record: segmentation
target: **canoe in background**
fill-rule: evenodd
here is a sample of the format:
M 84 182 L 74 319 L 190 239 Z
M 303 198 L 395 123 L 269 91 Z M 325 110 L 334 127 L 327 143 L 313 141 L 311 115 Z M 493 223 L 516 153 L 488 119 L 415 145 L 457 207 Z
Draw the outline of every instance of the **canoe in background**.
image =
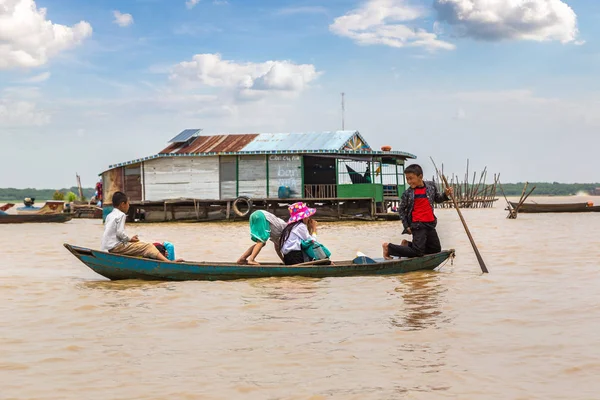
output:
M 64 244 L 67 249 L 82 262 L 97 273 L 111 280 L 121 280 L 130 279 L 175 281 L 196 280 L 226 280 L 273 277 L 287 277 L 298 276 L 318 278 L 378 275 L 392 275 L 421 270 L 433 270 L 454 255 L 454 250 L 448 250 L 418 258 L 400 259 L 357 264 L 352 261 L 335 261 L 335 265 L 331 265 L 328 260 L 323 260 L 312 263 L 287 266 L 280 264 L 265 264 L 256 266 L 231 263 L 209 262 L 189 262 L 179 263 L 125 256 Z
M 16 215 L 10 214 L 4 215 L 0 215 L 0 224 L 32 223 L 63 223 L 71 220 L 72 216 L 68 214 L 61 213 L 57 214 L 32 214 Z
M 594 206 L 587 203 L 569 203 L 547 204 L 523 203 L 518 210 L 519 213 L 563 213 L 586 212 L 600 212 L 600 206 Z M 510 204 L 514 210 L 519 204 L 511 201 Z
M 19 215 L 34 215 L 57 214 L 64 212 L 64 201 L 47 201 L 42 208 L 30 206 L 16 208 Z

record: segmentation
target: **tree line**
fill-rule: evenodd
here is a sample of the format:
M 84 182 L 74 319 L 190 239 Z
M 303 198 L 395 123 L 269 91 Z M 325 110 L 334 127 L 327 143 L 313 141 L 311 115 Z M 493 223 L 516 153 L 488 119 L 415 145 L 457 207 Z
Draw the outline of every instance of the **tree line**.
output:
M 65 195 L 70 192 L 76 193 L 78 196 L 78 187 L 72 187 L 71 188 L 53 189 L 38 189 L 28 188 L 24 189 L 8 188 L 0 188 L 0 201 L 21 201 L 27 197 L 34 198 L 37 200 L 52 200 L 56 191 L 62 192 Z M 82 188 L 83 194 L 85 198 L 90 199 L 95 193 L 95 188 Z
M 536 188 L 532 194 L 532 196 L 538 196 L 542 195 L 547 196 L 563 196 L 576 195 L 581 193 L 590 194 L 600 194 L 600 183 L 575 183 L 569 184 L 554 182 L 550 183 L 546 182 L 529 182 L 528 189 L 529 190 L 535 186 Z M 526 183 L 522 182 L 516 183 L 502 183 L 502 188 L 507 196 L 520 196 Z M 499 189 L 496 194 L 502 195 L 502 193 Z M 599 192 L 595 192 L 597 188 Z

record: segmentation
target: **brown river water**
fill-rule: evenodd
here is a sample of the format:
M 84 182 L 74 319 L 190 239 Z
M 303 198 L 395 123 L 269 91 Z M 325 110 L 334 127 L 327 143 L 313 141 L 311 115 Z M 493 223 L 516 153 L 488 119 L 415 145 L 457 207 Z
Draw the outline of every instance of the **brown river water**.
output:
M 437 210 L 442 247 L 456 249 L 457 258 L 436 272 L 417 272 L 399 276 L 319 279 L 296 278 L 247 280 L 224 282 L 110 282 L 94 273 L 65 251 L 63 242 L 98 248 L 103 228 L 100 220 L 76 220 L 63 224 L 0 225 L 0 399 L 446 399 L 600 399 L 600 214 L 521 214 L 517 220 L 507 220 L 502 201 L 494 209 L 462 210 L 491 273 L 483 276 L 455 210 Z M 148 241 L 161 239 L 173 241 L 179 256 L 191 260 L 233 261 L 251 244 L 246 223 L 179 223 L 128 225 L 128 232 Z M 401 223 L 322 223 L 318 235 L 338 259 L 353 258 L 357 251 L 379 257 L 383 240 L 401 241 Z M 600 204 L 600 198 L 534 199 L 538 201 L 595 201 Z M 259 257 L 260 261 L 276 259 L 271 244 Z

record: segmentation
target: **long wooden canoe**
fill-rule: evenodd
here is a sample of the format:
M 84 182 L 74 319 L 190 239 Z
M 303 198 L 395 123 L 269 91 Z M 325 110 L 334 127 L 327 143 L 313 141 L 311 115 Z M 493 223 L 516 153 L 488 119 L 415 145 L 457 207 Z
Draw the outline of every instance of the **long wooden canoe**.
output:
M 0 215 L 0 224 L 32 223 L 63 223 L 71 220 L 72 216 L 68 214 L 33 214 L 15 215 L 11 214 L 5 215 Z
M 282 264 L 272 264 L 255 266 L 230 263 L 210 262 L 190 262 L 178 263 L 118 255 L 87 248 L 63 244 L 71 253 L 82 262 L 97 273 L 111 280 L 121 280 L 130 279 L 174 281 L 197 280 L 228 280 L 273 277 L 284 277 L 299 276 L 316 278 L 379 275 L 392 275 L 421 270 L 433 270 L 454 255 L 454 250 L 448 250 L 418 258 L 389 260 L 383 260 L 368 264 L 357 264 L 352 261 L 336 261 L 334 265 L 327 261 L 291 266 L 286 266 Z
M 591 206 L 586 203 L 567 203 L 549 204 L 523 203 L 518 210 L 519 213 L 563 213 L 586 212 L 600 212 L 600 206 Z M 519 203 L 511 202 L 510 203 L 513 209 L 517 207 Z

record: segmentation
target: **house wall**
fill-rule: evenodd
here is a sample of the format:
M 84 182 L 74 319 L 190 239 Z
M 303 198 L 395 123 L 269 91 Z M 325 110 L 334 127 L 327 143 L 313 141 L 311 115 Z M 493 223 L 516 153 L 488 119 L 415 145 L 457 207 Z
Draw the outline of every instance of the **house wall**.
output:
M 127 166 L 123 168 L 124 176 L 124 191 L 128 197 L 129 201 L 142 201 L 141 164 L 137 164 L 135 165 Z
M 103 184 L 103 204 L 108 205 L 112 203 L 112 197 L 115 192 L 125 190 L 124 185 L 124 177 L 123 168 L 119 167 L 105 172 L 102 174 Z
M 219 184 L 219 156 L 212 157 L 183 157 L 159 158 L 144 162 L 145 201 L 153 201 L 177 198 L 218 199 L 220 195 Z
M 269 180 L 269 198 L 278 198 L 279 190 L 280 187 L 289 187 L 291 192 L 291 198 L 301 198 L 303 193 L 302 186 L 302 167 L 301 156 L 297 155 L 271 155 L 268 160 Z
M 220 156 L 220 199 L 233 199 L 237 197 L 237 156 Z
M 267 173 L 266 166 L 267 160 L 265 155 L 245 155 L 243 156 L 238 156 L 238 196 L 247 196 L 253 198 L 263 198 L 267 197 Z
M 378 202 L 383 201 L 383 186 L 380 184 L 343 184 L 338 186 L 338 198 L 374 198 Z

